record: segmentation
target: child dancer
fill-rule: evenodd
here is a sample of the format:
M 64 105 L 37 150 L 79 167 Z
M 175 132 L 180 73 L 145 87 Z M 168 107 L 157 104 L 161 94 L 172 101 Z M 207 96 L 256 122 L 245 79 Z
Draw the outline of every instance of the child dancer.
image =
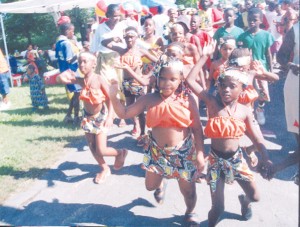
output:
M 197 198 L 196 193 L 195 182 L 202 171 L 204 167 L 203 146 L 203 139 L 202 128 L 196 102 L 190 94 L 184 94 L 184 89 L 178 89 L 183 83 L 183 64 L 179 59 L 168 58 L 160 62 L 160 67 L 157 79 L 157 87 L 159 91 L 151 94 L 147 94 L 139 98 L 136 102 L 131 105 L 126 107 L 122 105 L 116 97 L 118 90 L 117 82 L 112 83 L 110 90 L 110 97 L 115 111 L 120 118 L 130 118 L 139 114 L 147 109 L 146 121 L 147 127 L 152 129 L 148 136 L 147 142 L 145 146 L 145 153 L 143 161 L 143 166 L 146 170 L 145 182 L 147 190 L 155 190 L 154 195 L 157 202 L 160 203 L 164 202 L 166 183 L 162 178 L 174 178 L 178 180 L 179 187 L 186 203 L 185 220 L 188 224 L 197 222 L 194 210 Z
M 228 65 L 228 61 L 229 57 L 232 52 L 236 47 L 236 42 L 234 38 L 235 37 L 228 36 L 226 37 L 220 39 L 222 40 L 218 40 L 219 42 L 219 49 L 221 56 L 222 57 L 217 60 L 212 62 L 210 69 L 209 76 L 207 83 L 207 90 L 211 90 L 211 93 L 215 93 L 215 86 L 214 86 L 217 81 L 217 78 L 221 71 L 223 71 Z
M 249 107 L 253 114 L 254 124 L 256 126 L 257 132 L 261 134 L 260 128 L 257 122 L 254 118 L 254 103 L 258 98 L 259 96 L 255 88 L 257 86 L 255 82 L 263 80 L 272 82 L 280 80 L 277 74 L 267 71 L 263 66 L 261 62 L 257 61 L 251 61 L 251 54 L 248 48 L 238 48 L 233 50 L 229 58 L 228 66 L 231 67 L 233 66 L 238 68 L 243 72 L 247 73 L 248 77 L 248 85 L 243 90 L 239 97 L 238 102 Z M 251 159 L 251 164 L 254 168 L 257 164 L 258 160 L 255 154 L 255 149 L 252 145 L 244 148 L 247 155 Z
M 142 66 L 142 56 L 147 56 L 150 60 L 157 61 L 157 58 L 153 55 L 147 53 L 149 52 L 137 47 L 136 42 L 138 38 L 138 30 L 134 27 L 127 27 L 124 32 L 125 32 L 124 37 L 126 44 L 126 48 L 121 47 L 115 44 L 121 41 L 119 37 L 114 37 L 106 39 L 102 41 L 102 45 L 120 54 L 120 63 L 124 65 L 128 65 L 130 67 L 123 70 L 123 90 L 126 100 L 126 105 L 129 105 L 133 103 L 140 97 L 145 94 L 145 87 L 137 82 L 135 79 L 133 79 L 130 72 L 134 71 L 133 72 L 141 76 L 142 74 L 141 70 Z M 145 116 L 143 112 L 137 117 L 133 118 L 134 123 L 134 127 L 132 131 L 132 136 L 136 137 L 140 136 L 141 139 L 145 133 Z
M 210 44 L 207 50 L 204 50 L 205 56 L 202 57 L 191 71 L 186 80 L 192 90 L 206 103 L 208 111 L 209 117 L 206 127 L 204 131 L 207 137 L 211 138 L 211 150 L 209 154 L 208 161 L 207 180 L 210 186 L 212 202 L 212 207 L 208 215 L 209 226 L 215 226 L 224 210 L 224 189 L 225 183 L 231 184 L 236 180 L 242 188 L 246 195 L 239 195 L 241 206 L 242 217 L 247 220 L 252 217 L 251 202 L 259 201 L 259 196 L 253 175 L 243 157 L 241 149 L 239 145 L 239 138 L 244 135 L 246 129 L 253 143 L 262 155 L 262 169 L 268 171 L 271 164 L 268 157 L 263 137 L 255 129 L 253 122 L 253 115 L 248 107 L 238 103 L 238 99 L 244 87 L 248 82 L 248 76 L 238 69 L 226 69 L 219 77 L 219 81 L 218 88 L 219 94 L 216 96 L 211 95 L 200 86 L 196 81 L 197 76 L 207 58 L 214 50 L 214 44 Z M 266 172 L 263 172 L 263 176 L 266 177 Z
M 45 109 L 48 109 L 48 100 L 47 96 L 45 92 L 45 86 L 40 76 L 35 72 L 36 68 L 35 66 L 30 64 L 27 68 L 27 74 L 25 75 L 29 81 L 30 93 L 32 104 L 33 107 L 32 110 L 35 111 L 37 110 L 39 106 L 41 106 Z
M 85 78 L 78 77 L 75 72 L 69 70 L 61 74 L 57 78 L 58 82 L 65 84 L 73 83 L 80 84 L 83 89 L 80 94 L 80 98 L 83 102 L 84 107 L 83 112 L 83 119 L 81 124 L 82 128 L 85 132 L 85 135 L 91 151 L 94 157 L 102 170 L 94 179 L 94 183 L 99 184 L 104 182 L 105 180 L 111 173 L 110 169 L 104 160 L 104 156 L 115 156 L 114 169 L 118 170 L 123 167 L 128 151 L 125 149 L 121 149 L 117 150 L 111 147 L 107 147 L 107 130 L 112 124 L 112 107 L 108 95 L 108 86 L 103 77 L 94 73 L 96 65 L 96 58 L 91 52 L 82 52 L 79 56 L 79 68 Z

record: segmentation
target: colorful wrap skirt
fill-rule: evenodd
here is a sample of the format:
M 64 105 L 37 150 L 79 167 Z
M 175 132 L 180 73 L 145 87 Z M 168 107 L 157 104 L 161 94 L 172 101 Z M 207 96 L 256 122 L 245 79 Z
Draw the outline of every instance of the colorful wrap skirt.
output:
M 216 189 L 217 182 L 221 175 L 221 171 L 224 174 L 225 178 L 225 183 L 229 184 L 233 184 L 234 180 L 253 181 L 254 179 L 253 173 L 252 173 L 247 164 L 245 158 L 244 160 L 242 150 L 240 147 L 233 156 L 227 159 L 222 158 L 216 155 L 216 154 L 212 149 L 210 152 L 208 158 L 207 178 L 207 182 L 210 186 L 213 193 Z
M 125 94 L 129 94 L 137 96 L 144 95 L 145 93 L 145 86 L 141 85 L 137 82 L 135 80 L 129 79 L 124 79 L 122 83 L 125 96 L 129 96 Z
M 103 108 L 98 114 L 92 115 L 83 110 L 83 118 L 81 123 L 81 127 L 85 132 L 86 133 L 96 134 L 103 133 L 107 133 L 107 128 L 104 127 L 103 124 L 107 117 L 107 113 L 106 108 Z
M 172 147 L 166 147 L 162 148 L 158 146 L 151 133 L 147 133 L 149 134 L 146 140 L 146 144 L 144 147 L 144 152 L 145 152 L 143 160 L 142 168 L 146 170 L 163 176 L 167 178 L 174 178 L 178 180 L 181 179 L 185 180 L 189 182 L 196 182 L 198 177 L 196 163 L 196 152 L 192 136 L 191 134 L 188 136 L 176 146 Z

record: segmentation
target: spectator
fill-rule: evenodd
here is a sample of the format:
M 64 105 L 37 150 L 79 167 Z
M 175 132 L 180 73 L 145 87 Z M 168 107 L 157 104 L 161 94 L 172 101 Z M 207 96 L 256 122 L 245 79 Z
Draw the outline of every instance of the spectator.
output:
M 9 100 L 8 95 L 10 91 L 9 84 L 9 67 L 7 62 L 3 54 L 1 48 L 0 51 L 0 93 L 2 97 L 2 101 L 0 103 L 0 110 L 8 110 L 11 104 Z

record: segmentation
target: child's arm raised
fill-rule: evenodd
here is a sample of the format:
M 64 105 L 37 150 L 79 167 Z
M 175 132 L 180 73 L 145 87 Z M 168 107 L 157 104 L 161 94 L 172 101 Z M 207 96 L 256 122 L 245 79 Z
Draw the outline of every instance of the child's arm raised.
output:
M 255 76 L 257 79 L 270 81 L 272 82 L 277 81 L 279 80 L 279 76 L 276 74 L 272 72 L 267 71 L 264 67 L 261 62 L 256 60 L 252 62 L 251 67 L 255 72 L 256 73 Z
M 114 109 L 119 118 L 124 119 L 132 118 L 133 117 L 138 115 L 145 110 L 146 107 L 147 95 L 141 97 L 134 103 L 126 107 L 117 99 L 118 87 L 118 81 L 114 80 L 112 80 L 111 83 L 111 85 L 109 89 L 109 96 L 112 103 Z
M 122 42 L 121 38 L 117 37 L 113 37 L 111 38 L 105 39 L 101 41 L 101 44 L 106 47 L 112 50 L 117 52 L 121 55 L 125 53 L 126 50 L 123 48 L 118 46 L 112 45 L 115 43 L 120 43 Z
M 200 71 L 201 71 L 203 66 L 207 60 L 208 56 L 209 56 L 213 53 L 216 43 L 214 40 L 207 45 L 204 46 L 203 50 L 203 54 L 199 60 L 194 66 L 189 73 L 186 79 L 186 81 L 194 93 L 199 97 L 205 101 L 206 97 L 206 92 L 202 92 L 204 91 L 204 89 L 197 81 L 198 76 Z

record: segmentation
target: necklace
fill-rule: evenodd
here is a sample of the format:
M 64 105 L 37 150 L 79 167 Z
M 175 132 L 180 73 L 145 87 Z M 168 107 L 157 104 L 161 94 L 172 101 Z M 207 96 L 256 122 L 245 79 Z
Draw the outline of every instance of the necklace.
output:
M 236 112 L 237 108 L 237 101 L 236 101 L 233 103 L 232 104 L 230 108 L 228 104 L 227 106 L 222 100 L 222 103 L 224 106 L 229 116 L 234 116 L 232 115 Z M 232 110 L 233 108 L 233 112 Z

